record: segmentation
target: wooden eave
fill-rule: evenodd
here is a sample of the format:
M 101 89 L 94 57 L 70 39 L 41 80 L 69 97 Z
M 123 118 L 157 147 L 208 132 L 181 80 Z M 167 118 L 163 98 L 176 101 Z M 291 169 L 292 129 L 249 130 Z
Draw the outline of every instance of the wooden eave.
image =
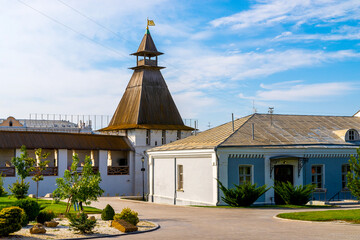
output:
M 171 125 L 151 124 L 120 124 L 122 125 L 113 126 L 109 126 L 105 128 L 98 130 L 99 131 L 114 131 L 119 130 L 138 129 L 143 129 L 162 130 L 182 130 L 191 131 L 195 129 L 184 125 Z
M 24 131 L 0 131 L 0 149 L 13 149 L 20 148 L 23 144 L 29 149 L 35 149 L 39 148 L 48 149 L 66 149 L 89 150 L 103 150 L 126 151 L 132 151 L 134 150 L 127 138 L 123 136 L 117 136 L 97 134 L 62 133 L 60 132 L 46 132 Z
M 139 51 L 141 52 L 136 52 L 129 55 L 140 56 L 157 56 L 165 54 L 161 52 L 145 51 Z
M 158 66 L 142 65 L 140 66 L 130 67 L 129 69 L 135 70 L 144 68 L 153 69 L 154 69 L 158 70 L 163 69 L 167 67 Z

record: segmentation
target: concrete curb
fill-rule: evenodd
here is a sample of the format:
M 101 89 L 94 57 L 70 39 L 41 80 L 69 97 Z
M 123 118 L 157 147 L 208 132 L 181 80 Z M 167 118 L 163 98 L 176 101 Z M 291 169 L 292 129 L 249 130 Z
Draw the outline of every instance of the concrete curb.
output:
M 335 221 L 337 220 L 331 221 L 319 221 L 301 220 L 291 219 L 276 217 L 278 216 L 274 215 L 273 218 L 278 220 L 287 221 L 296 222 L 300 222 L 314 224 L 337 224 L 350 225 L 355 223 L 352 223 L 344 221 Z
M 156 223 L 149 221 L 147 221 L 156 225 L 154 228 L 148 230 L 125 233 L 110 235 L 105 235 L 90 237 L 92 236 L 80 238 L 69 238 L 57 239 L 60 240 L 71 240 L 88 239 L 92 239 L 107 238 L 118 237 L 122 236 L 131 235 L 139 234 L 151 232 L 159 229 L 160 227 L 160 225 Z

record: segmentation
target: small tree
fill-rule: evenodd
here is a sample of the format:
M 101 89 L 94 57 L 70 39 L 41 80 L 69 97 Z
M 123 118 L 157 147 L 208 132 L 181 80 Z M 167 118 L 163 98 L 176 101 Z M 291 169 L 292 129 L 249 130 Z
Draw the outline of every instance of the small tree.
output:
M 17 173 L 20 178 L 21 181 L 17 180 L 17 182 L 13 183 L 12 187 L 9 187 L 10 191 L 17 197 L 15 198 L 24 198 L 27 194 L 29 187 L 29 183 L 24 182 L 25 178 L 29 176 L 30 174 L 31 168 L 35 163 L 36 160 L 28 156 L 28 154 L 25 146 L 23 145 L 21 148 L 21 153 L 20 157 L 13 157 L 11 161 L 12 163 L 15 167 Z
M 347 175 L 347 186 L 351 192 L 356 198 L 360 200 L 360 146 L 357 150 L 357 154 L 358 156 L 357 158 L 352 155 L 349 161 L 350 170 Z
M 46 168 L 48 163 L 49 163 L 49 160 L 44 160 L 48 158 L 49 153 L 42 153 L 42 149 L 40 148 L 35 151 L 36 158 L 37 156 L 37 163 L 33 165 L 30 169 L 33 173 L 33 175 L 32 180 L 36 182 L 36 188 L 37 186 L 36 193 L 36 198 L 38 198 L 39 181 L 45 180 L 44 179 L 43 172 Z
M 56 180 L 57 188 L 54 192 L 55 198 L 60 199 L 68 199 L 66 213 L 68 213 L 71 207 L 75 202 L 79 202 L 80 208 L 82 212 L 83 210 L 82 203 L 89 204 L 93 201 L 96 201 L 99 196 L 101 196 L 104 191 L 100 188 L 99 183 L 101 182 L 101 178 L 100 173 L 94 173 L 92 168 L 90 156 L 85 157 L 84 165 L 82 169 L 81 176 L 78 172 L 77 169 L 79 161 L 77 154 L 73 155 L 73 160 L 70 171 L 66 169 L 64 173 L 64 178 L 59 178 Z

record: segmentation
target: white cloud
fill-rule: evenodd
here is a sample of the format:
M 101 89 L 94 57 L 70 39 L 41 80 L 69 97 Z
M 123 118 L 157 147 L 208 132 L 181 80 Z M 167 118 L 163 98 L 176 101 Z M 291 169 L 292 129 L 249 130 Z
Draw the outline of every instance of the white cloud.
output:
M 266 27 L 280 24 L 289 23 L 298 26 L 307 23 L 320 21 L 333 22 L 337 22 L 352 19 L 360 19 L 359 11 L 360 9 L 360 1 L 356 0 L 343 0 L 341 1 L 335 0 L 258 0 L 256 4 L 252 5 L 250 9 L 225 17 L 221 17 L 210 22 L 214 27 L 229 26 L 234 29 L 265 26 Z
M 300 83 L 300 81 L 293 81 L 289 82 L 286 82 L 269 85 L 260 85 L 264 90 L 257 91 L 255 96 L 246 96 L 240 92 L 239 97 L 243 99 L 248 99 L 262 101 L 285 101 L 308 102 L 317 101 L 331 97 L 336 96 L 347 95 L 351 91 L 355 90 L 356 88 L 353 83 L 349 82 L 333 82 L 329 83 L 307 84 L 292 84 L 295 83 Z
M 193 89 L 205 91 L 211 89 L 222 89 L 231 88 L 231 84 L 236 81 L 241 80 L 248 80 L 267 76 L 272 74 L 302 67 L 313 67 L 317 65 L 346 60 L 353 58 L 360 58 L 360 53 L 352 51 L 336 51 L 332 52 L 304 50 L 300 49 L 293 49 L 282 51 L 270 51 L 241 53 L 229 55 L 223 55 L 216 52 L 205 52 L 199 53 L 199 49 L 195 48 L 189 48 L 187 49 L 171 49 L 171 56 L 167 56 L 167 61 L 168 67 L 164 74 L 171 88 L 177 91 L 184 91 L 188 89 Z M 177 55 L 176 62 L 173 61 L 172 55 Z

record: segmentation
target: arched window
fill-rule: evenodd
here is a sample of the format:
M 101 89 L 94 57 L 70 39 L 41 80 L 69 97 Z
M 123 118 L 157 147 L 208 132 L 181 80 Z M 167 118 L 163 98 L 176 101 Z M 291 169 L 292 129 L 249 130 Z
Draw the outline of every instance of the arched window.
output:
M 358 141 L 359 139 L 359 135 L 358 131 L 354 129 L 349 129 L 351 130 L 348 130 L 345 136 L 345 140 L 348 141 Z
M 11 127 L 13 126 L 13 122 L 11 120 L 9 123 L 10 128 Z

